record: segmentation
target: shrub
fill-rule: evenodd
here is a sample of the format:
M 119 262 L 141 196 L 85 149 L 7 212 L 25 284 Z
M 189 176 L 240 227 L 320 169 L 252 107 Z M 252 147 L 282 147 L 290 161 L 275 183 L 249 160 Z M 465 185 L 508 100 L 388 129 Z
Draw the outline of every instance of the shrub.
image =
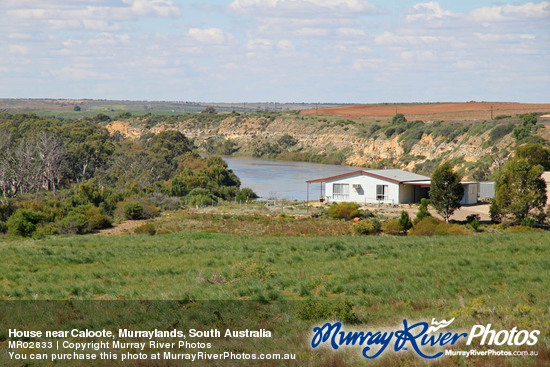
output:
M 258 198 L 257 194 L 250 188 L 242 188 L 238 193 L 236 197 L 236 201 L 239 202 L 248 202 L 248 200 L 252 200 Z
M 44 216 L 42 213 L 27 209 L 19 209 L 7 220 L 7 225 L 9 233 L 15 235 L 20 236 L 27 237 L 31 236 L 36 229 L 38 224 L 44 220 Z
M 352 226 L 352 229 L 355 234 L 362 235 L 375 235 L 381 233 L 381 224 L 379 220 L 375 218 L 368 218 L 360 221 L 356 223 Z
M 425 198 L 424 197 L 421 201 L 418 212 L 417 211 L 416 220 L 417 222 L 422 220 L 427 217 L 430 217 L 431 215 L 428 210 L 429 200 L 430 199 Z
M 527 218 L 522 219 L 521 224 L 521 226 L 530 227 L 535 227 L 536 225 L 536 220 L 530 217 L 525 217 Z
M 359 204 L 352 202 L 342 202 L 340 203 L 334 203 L 328 208 L 327 214 L 330 218 L 339 219 L 351 219 L 360 215 L 359 208 Z
M 398 113 L 394 115 L 392 119 L 392 124 L 397 124 L 407 122 L 406 118 L 405 117 L 402 113 Z
M 0 222 L 0 233 L 6 233 L 8 230 L 7 224 L 5 222 L 1 221 Z
M 392 235 L 399 235 L 403 234 L 403 231 L 398 218 L 396 218 L 382 223 L 382 231 L 387 234 Z
M 471 214 L 466 217 L 466 222 L 471 224 L 474 220 L 477 220 L 479 222 L 481 218 L 480 218 L 479 214 Z
M 50 223 L 39 228 L 34 232 L 33 237 L 36 238 L 42 238 L 46 236 L 58 235 L 60 233 L 59 230 L 54 224 Z
M 405 211 L 403 210 L 399 219 L 399 225 L 402 227 L 403 233 L 406 233 L 413 225 L 410 218 L 409 214 Z
M 152 204 L 147 204 L 149 205 L 144 205 L 143 213 L 142 217 L 144 218 L 142 219 L 149 219 L 157 217 L 160 215 L 160 211 L 156 206 Z
M 85 234 L 97 230 L 111 227 L 111 219 L 107 216 L 101 213 L 100 209 L 90 204 L 85 205 L 81 205 L 70 210 L 68 214 L 59 222 L 59 229 L 62 233 L 75 234 Z
M 134 231 L 135 234 L 146 234 L 151 235 L 151 236 L 156 234 L 156 228 L 154 224 L 150 222 L 148 222 L 137 227 Z
M 477 232 L 479 228 L 480 224 L 479 220 L 478 219 L 474 219 L 474 220 L 470 222 L 470 224 L 475 231 Z
M 132 202 L 124 205 L 123 210 L 125 220 L 126 219 L 132 220 L 136 220 L 143 219 L 144 217 L 144 206 L 140 203 L 136 202 Z
M 435 229 L 434 235 L 458 235 L 467 234 L 467 231 L 461 226 L 457 224 L 441 223 Z
M 91 206 L 83 211 L 87 221 L 87 227 L 88 231 L 107 228 L 111 227 L 112 223 L 111 224 L 111 219 L 107 216 L 101 213 L 100 209 L 94 206 Z
M 425 236 L 433 236 L 438 225 L 442 224 L 443 222 L 436 218 L 429 216 L 417 222 L 409 232 L 408 235 Z
M 76 211 L 71 211 L 68 215 L 61 220 L 59 225 L 59 229 L 61 233 L 72 234 L 83 234 L 87 232 L 86 230 L 88 223 L 85 215 Z
M 214 199 L 212 195 L 209 190 L 201 188 L 194 188 L 186 197 L 186 201 L 188 206 L 207 205 L 211 205 Z

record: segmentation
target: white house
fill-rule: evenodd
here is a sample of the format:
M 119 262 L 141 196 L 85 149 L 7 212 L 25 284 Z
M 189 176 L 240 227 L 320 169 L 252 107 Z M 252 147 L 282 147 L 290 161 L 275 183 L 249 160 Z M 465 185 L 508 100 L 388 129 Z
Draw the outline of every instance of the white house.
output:
M 335 176 L 307 181 L 309 192 L 309 185 L 315 183 L 324 184 L 325 190 L 323 197 L 327 202 L 340 202 L 349 201 L 361 203 L 377 203 L 400 204 L 415 203 L 429 196 L 429 190 L 431 183 L 430 177 L 425 176 L 397 169 L 382 169 L 380 170 L 361 170 Z M 475 182 L 463 182 L 465 193 L 461 204 L 473 204 L 477 202 L 479 184 Z

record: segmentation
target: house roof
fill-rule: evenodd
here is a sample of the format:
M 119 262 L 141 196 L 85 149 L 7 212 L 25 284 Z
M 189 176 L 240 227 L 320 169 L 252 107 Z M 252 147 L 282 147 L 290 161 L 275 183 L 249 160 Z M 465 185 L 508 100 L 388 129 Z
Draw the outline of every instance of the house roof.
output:
M 364 174 L 370 176 L 388 180 L 397 183 L 420 181 L 429 181 L 430 177 L 425 176 L 405 171 L 398 169 L 377 169 L 375 170 L 360 170 L 334 176 L 306 181 L 307 183 L 322 182 L 333 180 L 340 178 L 358 174 Z

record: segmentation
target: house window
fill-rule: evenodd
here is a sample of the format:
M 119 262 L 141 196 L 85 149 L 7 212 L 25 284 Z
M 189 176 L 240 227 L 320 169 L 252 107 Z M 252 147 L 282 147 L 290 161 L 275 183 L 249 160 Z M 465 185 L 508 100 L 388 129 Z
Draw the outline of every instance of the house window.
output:
M 344 201 L 349 199 L 349 184 L 335 184 L 337 183 L 333 184 L 333 200 L 338 201 Z
M 376 200 L 383 201 L 383 200 L 387 200 L 388 189 L 388 185 L 377 185 L 376 188 Z

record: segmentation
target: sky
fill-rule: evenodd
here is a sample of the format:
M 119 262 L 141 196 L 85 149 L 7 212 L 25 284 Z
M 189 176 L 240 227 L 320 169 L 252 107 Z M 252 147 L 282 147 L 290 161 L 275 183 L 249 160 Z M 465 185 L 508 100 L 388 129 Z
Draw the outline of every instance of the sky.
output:
M 0 0 L 0 98 L 48 98 L 223 102 L 299 102 L 344 103 L 504 101 L 511 102 L 550 103 L 550 1 L 498 1 L 474 0 L 421 2 L 405 0 L 188 0 Z

